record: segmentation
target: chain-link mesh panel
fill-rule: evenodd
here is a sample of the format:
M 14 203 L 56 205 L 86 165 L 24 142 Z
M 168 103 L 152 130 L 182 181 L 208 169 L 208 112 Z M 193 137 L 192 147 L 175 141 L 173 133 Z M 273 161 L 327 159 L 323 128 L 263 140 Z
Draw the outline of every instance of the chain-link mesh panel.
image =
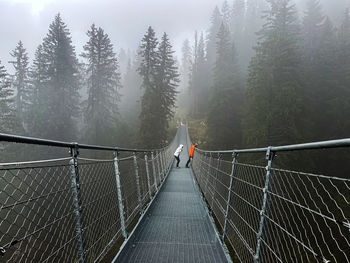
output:
M 0 256 L 1 262 L 73 262 L 76 258 L 76 239 L 71 186 L 69 159 L 65 160 L 35 163 L 19 164 L 14 167 L 0 166 L 0 185 L 1 189 L 0 194 L 0 245 L 5 251 L 4 255 Z
M 86 258 L 91 262 L 98 260 L 105 251 L 105 249 L 110 242 L 110 241 L 121 237 L 121 230 L 116 183 L 115 177 L 114 162 L 112 161 L 105 161 L 87 162 L 83 160 L 79 160 L 79 172 L 81 187 L 82 219 L 83 223 L 85 243 Z
M 224 235 L 231 245 L 235 253 L 235 257 L 241 262 L 255 262 L 254 257 L 259 262 L 350 262 L 350 179 L 339 178 L 299 172 L 242 163 L 234 159 L 230 159 L 213 153 L 197 151 L 194 158 L 193 167 L 196 179 L 209 206 L 218 223 L 225 231 Z M 229 184 L 232 178 L 231 190 Z

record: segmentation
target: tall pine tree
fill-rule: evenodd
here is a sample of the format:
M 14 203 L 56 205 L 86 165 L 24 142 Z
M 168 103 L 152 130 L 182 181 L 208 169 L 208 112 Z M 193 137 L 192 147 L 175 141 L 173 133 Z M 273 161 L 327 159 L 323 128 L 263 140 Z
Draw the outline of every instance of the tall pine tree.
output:
M 93 24 L 87 34 L 89 39 L 85 46 L 81 56 L 87 60 L 86 69 L 88 98 L 86 104 L 85 114 L 86 130 L 86 136 L 88 141 L 95 144 L 101 144 L 112 143 L 114 131 L 117 124 L 118 103 L 119 99 L 120 77 L 116 55 L 113 50 L 113 46 L 108 36 L 102 28 L 98 28 Z
M 139 72 L 143 79 L 142 86 L 144 90 L 144 94 L 142 98 L 140 119 L 141 123 L 140 130 L 140 134 L 141 142 L 143 147 L 158 147 L 166 145 L 168 122 L 173 116 L 173 107 L 175 106 L 176 92 L 176 88 L 179 82 L 175 59 L 173 57 L 173 51 L 166 34 L 163 35 L 161 42 L 159 46 L 153 29 L 150 26 L 141 43 L 140 52 L 142 59 L 139 69 Z
M 14 78 L 12 84 L 16 91 L 16 99 L 15 97 L 16 104 L 16 108 L 18 115 L 21 119 L 23 124 L 24 118 L 24 113 L 28 111 L 28 106 L 30 93 L 29 86 L 29 60 L 28 55 L 21 41 L 20 40 L 16 47 L 11 54 L 14 60 L 9 62 L 14 65 L 13 66 L 15 70 Z
M 211 90 L 207 120 L 207 134 L 209 147 L 219 149 L 232 149 L 238 147 L 241 143 L 241 118 L 243 102 L 243 93 L 239 78 L 238 65 L 234 45 L 231 40 L 231 34 L 227 27 L 223 22 L 220 28 L 217 38 L 217 58 L 214 73 L 214 84 Z
M 33 76 L 32 83 L 39 85 L 38 87 L 33 87 L 33 94 L 32 101 L 39 100 L 37 105 L 33 104 L 33 108 L 40 107 L 32 110 L 36 113 L 36 118 L 42 123 L 36 126 L 35 134 L 42 137 L 71 141 L 77 137 L 77 118 L 79 115 L 79 86 L 78 64 L 74 49 L 69 32 L 66 25 L 59 14 L 55 16 L 54 20 L 49 27 L 49 31 L 36 55 L 36 60 L 32 75 Z
M 302 130 L 302 108 L 304 93 L 300 80 L 300 55 L 298 43 L 299 31 L 299 27 L 296 15 L 296 7 L 292 5 L 290 0 L 269 0 L 270 10 L 267 14 L 266 18 L 266 22 L 260 33 L 260 42 L 256 48 L 256 54 L 253 58 L 250 65 L 249 73 L 247 97 L 247 107 L 245 119 L 245 141 L 250 146 L 276 145 L 299 142 L 300 138 L 300 134 Z

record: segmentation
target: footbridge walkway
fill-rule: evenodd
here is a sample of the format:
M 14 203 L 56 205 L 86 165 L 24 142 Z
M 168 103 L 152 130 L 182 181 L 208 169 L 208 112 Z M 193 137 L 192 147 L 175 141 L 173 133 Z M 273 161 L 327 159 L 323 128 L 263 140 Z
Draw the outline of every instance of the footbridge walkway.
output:
M 4 134 L 0 134 L 1 149 L 5 150 L 15 144 L 36 156 L 36 152 L 45 153 L 50 156 L 54 153 L 66 154 L 68 148 L 71 155 L 58 158 L 22 162 L 0 163 L 0 262 L 248 262 L 340 262 L 350 262 L 350 175 L 339 177 L 301 172 L 284 169 L 278 158 L 293 158 L 290 152 L 330 151 L 334 148 L 349 148 L 350 139 L 255 149 L 220 151 L 204 151 L 197 148 L 191 169 L 183 168 L 191 143 L 186 126 L 180 126 L 174 139 L 167 147 L 160 149 L 129 149 L 62 142 Z M 179 170 L 173 166 L 173 153 L 179 144 L 185 144 Z

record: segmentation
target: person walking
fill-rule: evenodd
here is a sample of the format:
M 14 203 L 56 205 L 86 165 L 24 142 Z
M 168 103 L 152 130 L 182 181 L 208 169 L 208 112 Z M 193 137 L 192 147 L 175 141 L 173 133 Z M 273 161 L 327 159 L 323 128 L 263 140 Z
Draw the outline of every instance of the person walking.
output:
M 174 154 L 176 161 L 177 159 L 176 168 L 180 168 L 179 166 L 180 160 L 179 156 L 183 149 L 183 145 L 181 143 L 178 148 L 176 150 Z
M 186 164 L 186 168 L 189 168 L 189 165 L 192 159 L 193 159 L 194 151 L 195 153 L 195 148 L 198 147 L 198 143 L 194 143 L 196 144 L 192 145 L 189 153 L 189 158 Z

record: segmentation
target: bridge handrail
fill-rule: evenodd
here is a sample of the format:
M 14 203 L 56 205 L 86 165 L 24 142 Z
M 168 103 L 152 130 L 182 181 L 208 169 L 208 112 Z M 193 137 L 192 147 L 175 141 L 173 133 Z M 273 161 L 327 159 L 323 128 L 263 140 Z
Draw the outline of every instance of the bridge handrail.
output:
M 291 151 L 304 150 L 321 149 L 338 148 L 349 147 L 350 145 L 350 138 L 346 138 L 344 139 L 322 141 L 307 143 L 296 144 L 280 146 L 272 146 L 261 148 L 242 149 L 226 150 L 213 150 L 215 151 L 207 150 L 197 149 L 198 152 L 209 153 L 223 153 L 221 154 L 228 153 L 257 153 L 266 152 L 269 148 L 271 152 L 282 152 Z
M 157 149 L 134 149 L 130 148 L 112 147 L 96 145 L 82 144 L 75 142 L 69 142 L 54 140 L 44 139 L 33 137 L 22 136 L 2 133 L 0 133 L 0 142 L 2 141 L 18 143 L 32 144 L 37 145 L 49 146 L 67 148 L 73 148 L 78 147 L 79 149 L 94 150 L 110 151 L 119 152 L 149 152 L 159 151 L 165 149 L 166 147 L 161 148 Z

